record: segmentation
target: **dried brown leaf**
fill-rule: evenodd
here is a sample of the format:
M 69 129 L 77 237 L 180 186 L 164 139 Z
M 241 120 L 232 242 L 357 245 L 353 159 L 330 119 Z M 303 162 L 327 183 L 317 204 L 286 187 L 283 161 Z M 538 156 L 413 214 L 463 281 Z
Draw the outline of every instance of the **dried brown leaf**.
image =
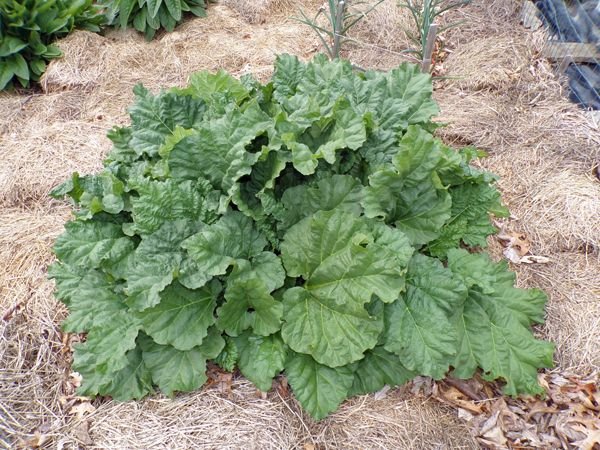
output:
M 530 264 L 546 264 L 551 262 L 551 259 L 547 257 L 543 256 L 535 255 L 527 255 L 522 257 L 520 261 L 521 263 Z
M 501 230 L 497 236 L 503 243 L 506 246 L 513 249 L 519 256 L 523 256 L 529 253 L 531 246 L 531 242 L 528 238 L 526 234 L 512 231 Z
M 258 389 L 257 388 L 256 393 L 257 398 L 259 398 L 263 400 L 266 400 L 268 396 L 268 393 Z
M 560 411 L 554 406 L 550 406 L 546 405 L 546 402 L 538 401 L 532 405 L 526 414 L 525 419 L 528 423 L 536 414 L 543 414 L 548 413 L 552 414 Z
M 93 445 L 93 441 L 89 433 L 89 422 L 86 420 L 81 422 L 73 429 L 73 433 L 77 440 L 81 442 L 84 445 L 89 446 Z
M 496 410 L 488 419 L 483 422 L 479 431 L 480 435 L 484 435 L 491 430 L 497 426 L 500 411 Z
M 585 439 L 579 441 L 573 442 L 573 445 L 582 450 L 595 450 L 597 445 L 600 446 L 600 430 L 596 429 L 597 430 L 588 430 L 582 427 L 577 427 L 583 432 L 588 434 Z
M 388 391 L 391 389 L 389 385 L 385 385 L 385 386 L 374 394 L 374 399 L 377 400 L 382 400 L 386 398 L 387 396 Z
M 94 412 L 96 409 L 91 403 L 87 402 L 82 402 L 75 405 L 69 410 L 69 414 L 74 415 L 76 415 L 77 419 L 79 419 L 83 418 L 86 414 L 90 414 Z
M 572 419 L 568 417 L 560 416 L 557 420 L 555 428 L 557 435 L 567 442 L 571 442 L 583 440 L 586 438 L 586 434 L 577 429 L 577 423 Z
M 474 403 L 472 400 L 467 399 L 465 395 L 455 387 L 450 387 L 446 389 L 440 389 L 440 399 L 446 403 L 449 403 L 450 405 L 464 409 L 474 414 L 482 414 L 482 405 Z
M 499 426 L 495 426 L 486 432 L 483 437 L 486 441 L 494 445 L 494 447 L 500 449 L 504 449 L 508 448 L 506 443 L 508 442 L 504 433 Z
M 25 439 L 19 440 L 18 445 L 17 443 L 18 448 L 27 449 L 34 448 L 39 448 L 47 442 L 49 438 L 46 434 L 40 433 L 39 431 L 35 431 L 33 436 Z
M 281 398 L 286 398 L 290 395 L 288 382 L 286 377 L 282 375 L 275 379 L 275 389 Z
M 69 376 L 69 382 L 76 388 L 80 387 L 82 382 L 82 376 L 77 372 L 71 372 Z

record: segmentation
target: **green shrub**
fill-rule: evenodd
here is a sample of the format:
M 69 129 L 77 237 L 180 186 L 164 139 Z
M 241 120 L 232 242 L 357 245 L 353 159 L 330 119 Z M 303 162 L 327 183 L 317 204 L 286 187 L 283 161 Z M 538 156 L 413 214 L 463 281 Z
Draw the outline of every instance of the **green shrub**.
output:
M 75 345 L 73 368 L 83 376 L 81 395 L 109 395 L 121 400 L 144 397 L 157 386 L 166 394 L 197 389 L 205 383 L 206 360 L 213 360 L 230 370 L 235 366 L 262 391 L 270 390 L 273 377 L 283 371 L 302 406 L 317 420 L 329 414 L 347 397 L 403 383 L 417 375 L 470 377 L 480 368 L 487 379 L 504 379 L 506 394 L 541 392 L 536 369 L 552 365 L 553 344 L 534 339 L 529 326 L 543 321 L 545 296 L 541 291 L 517 289 L 505 262 L 496 263 L 477 251 L 495 231 L 488 214 L 507 215 L 490 174 L 471 167 L 468 162 L 481 155 L 470 147 L 456 152 L 433 137 L 431 117 L 437 113 L 429 77 L 407 63 L 388 73 L 354 73 L 349 63 L 320 56 L 307 65 L 288 55 L 278 57 L 272 82 L 264 86 L 248 76 L 239 81 L 225 73 L 192 75 L 188 88 L 167 90 L 156 95 L 137 85 L 130 127 L 113 129 L 108 135 L 115 145 L 99 175 L 74 176 L 51 193 L 57 198 L 68 194 L 76 204 L 75 216 L 53 248 L 59 260 L 49 269 L 57 287 L 56 295 L 71 312 L 62 327 L 68 332 L 87 333 L 87 342 Z
M 0 0 L 0 90 L 10 87 L 17 81 L 22 87 L 29 87 L 31 82 L 36 82 L 44 72 L 48 61 L 62 55 L 60 49 L 52 44 L 56 39 L 65 36 L 76 27 L 93 31 L 98 31 L 107 20 L 98 7 L 93 5 L 91 0 Z
M 131 26 L 140 32 L 144 33 L 147 40 L 151 40 L 155 34 L 161 27 L 170 32 L 181 22 L 184 13 L 189 12 L 197 16 L 202 17 L 206 16 L 206 5 L 204 0 L 105 0 L 101 3 L 107 8 L 109 17 L 111 24 L 117 24 L 123 28 Z

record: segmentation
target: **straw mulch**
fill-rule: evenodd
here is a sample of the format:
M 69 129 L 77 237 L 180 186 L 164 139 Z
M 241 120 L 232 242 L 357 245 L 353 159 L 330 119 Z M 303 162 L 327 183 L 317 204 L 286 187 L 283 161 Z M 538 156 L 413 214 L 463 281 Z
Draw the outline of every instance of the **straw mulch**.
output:
M 478 0 L 443 19 L 449 22 L 465 19 L 464 24 L 444 34 L 446 53 L 440 69 L 452 78 L 436 82 L 436 97 L 442 109 L 440 120 L 449 124 L 438 134 L 451 145 L 475 145 L 490 152 L 482 166 L 500 175 L 499 187 L 514 216 L 503 225 L 509 230 L 526 235 L 532 254 L 549 257 L 549 264 L 514 265 L 520 285 L 545 289 L 549 296 L 547 322 L 537 333 L 557 343 L 557 370 L 544 375 L 553 404 L 533 415 L 534 401 L 501 402 L 494 387 L 476 383 L 459 395 L 446 384 L 423 380 L 404 388 L 349 400 L 333 415 L 317 424 L 304 415 L 284 385 L 263 398 L 241 377 L 216 382 L 203 390 L 169 399 L 157 396 L 140 402 L 117 403 L 106 399 L 87 400 L 73 395 L 79 379 L 70 372 L 70 347 L 77 337 L 62 336 L 59 325 L 67 310 L 52 298 L 52 283 L 46 280 L 46 267 L 52 260 L 51 245 L 69 216 L 68 205 L 48 200 L 48 191 L 76 170 L 84 174 L 98 169 L 111 144 L 104 135 L 111 126 L 126 124 L 133 86 L 141 81 L 152 90 L 184 84 L 191 71 L 223 68 L 238 76 L 250 72 L 263 81 L 269 78 L 276 53 L 289 52 L 308 59 L 319 47 L 317 37 L 305 26 L 285 18 L 294 14 L 299 2 L 282 0 L 230 1 L 210 7 L 208 18 L 194 19 L 149 43 L 131 31 L 110 31 L 104 36 L 78 31 L 59 43 L 66 56 L 50 65 L 43 81 L 43 93 L 0 94 L 0 265 L 0 431 L 0 447 L 35 446 L 46 448 L 223 448 L 298 449 L 355 448 L 447 449 L 504 448 L 527 445 L 531 448 L 575 448 L 588 437 L 579 428 L 595 429 L 584 399 L 576 393 L 590 391 L 600 366 L 600 182 L 591 170 L 600 160 L 600 130 L 594 118 L 570 104 L 547 62 L 538 57 L 545 36 L 525 30 L 518 23 L 519 1 Z M 398 53 L 409 45 L 402 29 L 411 26 L 406 13 L 387 1 L 353 30 L 344 55 L 361 67 L 390 68 L 406 58 Z M 569 422 L 568 405 L 577 404 L 582 422 Z M 576 399 L 563 400 L 557 392 L 570 385 Z M 491 253 L 502 259 L 503 246 L 491 238 Z M 314 15 L 321 2 L 301 2 L 306 11 Z M 528 441 L 521 440 L 514 428 L 527 431 Z
M 275 18 L 285 17 L 286 18 L 292 8 L 298 7 L 300 2 L 292 0 L 263 0 L 259 1 L 245 0 L 223 0 L 222 4 L 226 5 L 237 12 L 248 22 L 252 24 L 257 24 L 264 23 L 268 20 L 271 21 Z M 313 6 L 317 3 L 313 0 L 310 2 L 301 2 L 306 7 L 311 2 Z

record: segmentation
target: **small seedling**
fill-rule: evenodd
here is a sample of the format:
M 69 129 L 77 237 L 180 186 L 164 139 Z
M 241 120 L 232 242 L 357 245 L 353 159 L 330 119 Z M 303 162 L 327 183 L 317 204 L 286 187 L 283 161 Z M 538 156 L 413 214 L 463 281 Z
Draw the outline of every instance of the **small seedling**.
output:
M 454 1 L 442 0 L 405 0 L 398 5 L 409 10 L 414 26 L 414 30 L 407 30 L 407 36 L 415 45 L 415 49 L 411 49 L 406 53 L 412 53 L 422 64 L 424 71 L 429 71 L 432 65 L 430 55 L 427 50 L 432 50 L 436 34 L 438 35 L 446 30 L 457 26 L 463 23 L 462 21 L 452 23 L 443 27 L 438 27 L 435 23 L 436 19 L 448 11 L 465 5 L 469 4 L 471 0 L 458 0 Z M 435 25 L 434 33 L 430 32 Z
M 365 11 L 350 11 L 350 7 L 355 7 L 366 4 L 363 2 L 351 2 L 351 0 L 328 0 L 327 7 L 323 6 L 319 9 L 313 19 L 310 19 L 302 9 L 300 9 L 301 18 L 295 17 L 294 19 L 309 26 L 315 31 L 324 47 L 330 59 L 335 59 L 339 57 L 341 46 L 348 31 L 361 20 L 384 0 L 380 0 L 370 7 Z M 321 16 L 325 16 L 327 20 L 327 24 L 323 26 L 318 25 L 318 21 Z

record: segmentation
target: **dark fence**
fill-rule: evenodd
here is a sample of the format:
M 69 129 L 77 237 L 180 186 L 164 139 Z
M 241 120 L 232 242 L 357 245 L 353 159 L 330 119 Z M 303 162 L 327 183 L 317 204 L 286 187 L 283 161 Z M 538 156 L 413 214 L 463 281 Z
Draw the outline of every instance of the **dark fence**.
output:
M 549 40 L 544 49 L 544 56 L 555 62 L 558 70 L 568 77 L 570 99 L 585 108 L 600 110 L 600 0 L 525 0 L 523 7 L 523 23 L 529 27 L 543 26 L 548 30 Z

